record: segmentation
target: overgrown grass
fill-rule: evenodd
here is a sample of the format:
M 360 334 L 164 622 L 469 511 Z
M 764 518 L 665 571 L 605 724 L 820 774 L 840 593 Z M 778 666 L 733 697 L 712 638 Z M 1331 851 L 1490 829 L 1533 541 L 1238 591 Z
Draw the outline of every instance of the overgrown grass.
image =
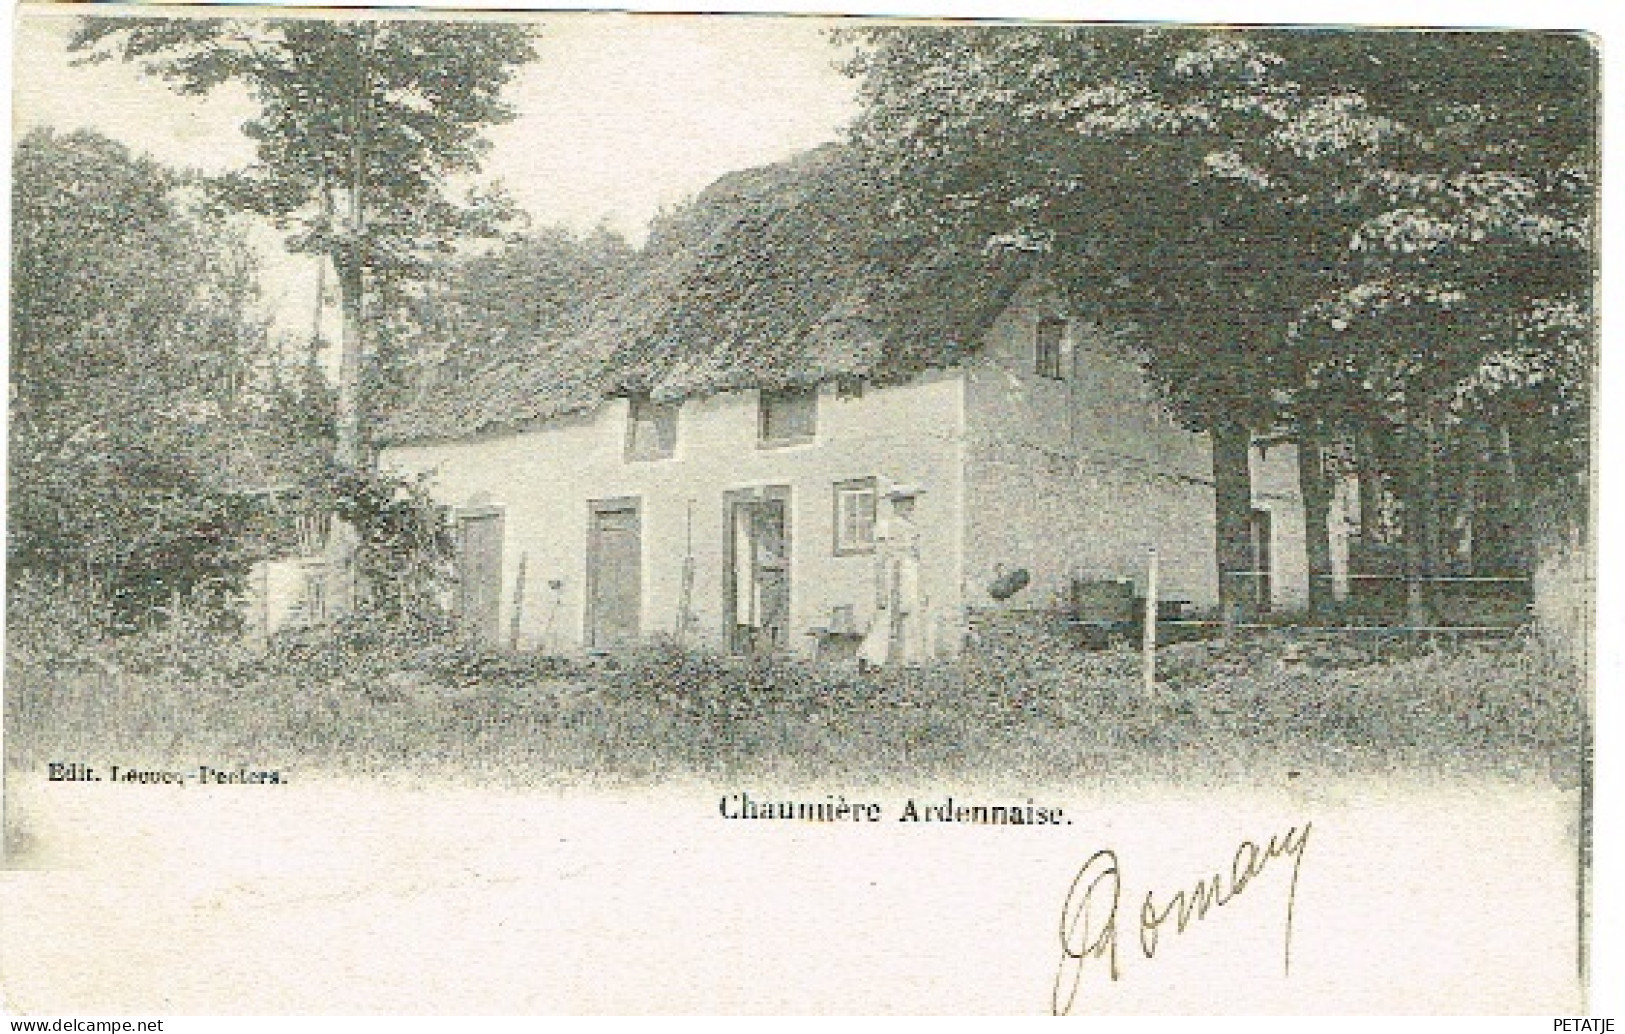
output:
M 986 631 L 961 663 L 863 676 L 786 659 L 737 659 L 656 646 L 626 656 L 589 662 L 477 650 L 433 629 L 391 629 L 359 624 L 283 640 L 259 654 L 230 638 L 180 622 L 144 636 L 94 644 L 14 630 L 7 661 L 7 764 L 29 771 L 56 759 L 137 765 L 238 767 L 559 785 L 757 778 L 785 782 L 981 781 L 1105 783 L 1174 776 L 1188 782 L 1284 777 L 1287 771 L 1471 772 L 1577 778 L 1582 686 L 1578 672 L 1528 639 L 1466 644 L 1352 642 L 1278 632 L 1235 644 L 1189 643 L 1163 651 L 1157 692 L 1144 694 L 1137 655 L 1126 649 L 1082 651 L 1058 630 L 1016 626 Z

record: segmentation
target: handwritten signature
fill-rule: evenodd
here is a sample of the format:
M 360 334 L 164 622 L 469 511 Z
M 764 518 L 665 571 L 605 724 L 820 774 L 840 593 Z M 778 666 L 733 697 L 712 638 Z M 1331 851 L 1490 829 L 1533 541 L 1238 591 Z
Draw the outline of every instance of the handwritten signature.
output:
M 1234 853 L 1228 877 L 1220 870 L 1209 879 L 1199 879 L 1190 890 L 1178 890 L 1159 907 L 1157 892 L 1148 890 L 1139 910 L 1139 946 L 1145 959 L 1154 958 L 1165 930 L 1172 924 L 1174 934 L 1183 933 L 1194 920 L 1204 919 L 1211 908 L 1224 906 L 1247 890 L 1275 858 L 1290 857 L 1294 863 L 1287 895 L 1284 934 L 1284 971 L 1290 976 L 1293 914 L 1298 877 L 1312 825 L 1307 822 L 1279 836 L 1272 835 L 1262 847 L 1250 840 L 1243 840 Z M 1112 981 L 1120 979 L 1117 914 L 1123 884 L 1117 853 L 1107 848 L 1093 854 L 1076 875 L 1063 906 L 1060 927 L 1061 954 L 1052 996 L 1052 1012 L 1056 1015 L 1069 1015 L 1078 999 L 1084 972 L 1092 960 L 1101 963 Z

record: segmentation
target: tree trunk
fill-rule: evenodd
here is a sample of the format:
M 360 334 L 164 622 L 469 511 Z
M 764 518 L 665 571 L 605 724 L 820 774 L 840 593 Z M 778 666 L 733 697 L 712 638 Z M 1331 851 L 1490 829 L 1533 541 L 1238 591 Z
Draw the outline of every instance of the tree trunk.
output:
M 368 129 L 370 88 L 368 77 L 371 48 L 376 39 L 376 26 L 364 25 L 368 41 L 357 65 L 361 79 L 350 113 L 350 154 L 346 238 L 341 249 L 334 253 L 335 272 L 340 287 L 342 316 L 341 335 L 341 358 L 338 391 L 336 460 L 341 467 L 354 468 L 363 465 L 362 414 L 362 373 L 365 315 L 364 237 L 366 230 L 366 162 L 369 149 Z
M 1422 528 L 1427 574 L 1432 579 L 1445 575 L 1445 521 L 1440 511 L 1440 495 L 1442 491 L 1438 466 L 1438 420 L 1435 415 L 1435 407 L 1431 402 L 1422 418 L 1422 483 L 1417 484 L 1417 495 L 1422 503 Z
M 1437 434 L 1433 414 L 1430 407 L 1412 421 L 1403 436 L 1407 454 L 1403 479 L 1405 488 L 1403 533 L 1407 591 L 1406 621 L 1412 627 L 1427 627 L 1433 624 L 1433 580 L 1440 572 L 1441 541 L 1438 506 Z
M 1415 484 L 1416 478 L 1413 474 L 1406 477 L 1403 536 L 1404 569 L 1406 592 L 1406 624 L 1412 627 L 1424 627 L 1431 624 L 1428 609 L 1425 583 L 1426 571 L 1424 537 L 1421 531 L 1421 509 Z
M 1356 447 L 1356 460 L 1358 473 L 1360 517 L 1360 536 L 1364 550 L 1370 550 L 1381 538 L 1380 502 L 1382 494 L 1382 464 L 1378 451 L 1376 433 L 1368 427 L 1359 432 Z M 1360 573 L 1376 573 L 1369 570 Z
M 1215 543 L 1221 615 L 1227 626 L 1253 616 L 1257 597 L 1257 583 L 1251 537 L 1252 499 L 1250 465 L 1251 433 L 1244 425 L 1225 419 L 1215 424 L 1211 431 L 1215 508 Z
M 1334 592 L 1328 518 L 1330 496 L 1324 472 L 1320 443 L 1316 436 L 1305 434 L 1297 444 L 1299 484 L 1303 503 L 1310 614 L 1322 618 L 1332 611 L 1334 604 Z
M 1502 422 L 1498 428 L 1497 443 L 1505 495 L 1502 501 L 1503 513 L 1504 539 L 1502 545 L 1505 569 L 1525 577 L 1532 571 L 1534 564 L 1533 539 L 1529 509 L 1526 502 L 1512 435 L 1508 423 Z
M 361 385 L 364 330 L 363 295 L 364 287 L 359 265 L 352 261 L 336 262 L 342 317 L 340 339 L 341 352 L 337 391 L 336 434 L 335 460 L 341 467 L 356 468 L 362 465 L 362 440 Z
M 349 116 L 350 146 L 344 238 L 330 253 L 340 294 L 341 317 L 339 382 L 337 387 L 335 461 L 340 468 L 354 471 L 364 466 L 362 373 L 365 338 L 365 303 L 366 281 L 364 245 L 367 183 L 365 165 L 369 147 L 367 118 L 371 87 L 368 78 L 371 45 L 377 28 L 369 23 L 361 23 L 369 44 L 355 65 L 360 78 Z M 362 584 L 361 563 L 362 538 L 357 528 L 334 515 L 327 553 L 330 594 L 341 614 L 355 612 L 369 589 Z M 324 189 L 324 204 L 331 213 L 333 195 Z
M 1443 522 L 1441 512 L 1441 474 L 1439 464 L 1440 443 L 1436 404 L 1430 399 L 1423 416 L 1421 482 L 1418 486 L 1424 537 L 1424 577 L 1428 579 L 1426 590 L 1430 618 L 1435 617 L 1433 603 L 1441 596 L 1435 580 L 1446 574 L 1443 541 Z

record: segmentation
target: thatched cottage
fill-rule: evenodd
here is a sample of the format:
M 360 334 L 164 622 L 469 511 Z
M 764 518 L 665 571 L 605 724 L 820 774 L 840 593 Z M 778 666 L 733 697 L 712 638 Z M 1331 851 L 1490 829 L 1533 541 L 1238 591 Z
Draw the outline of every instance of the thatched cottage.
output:
M 457 515 L 462 549 L 458 607 L 472 630 L 493 640 L 549 649 L 610 649 L 658 635 L 737 651 L 775 649 L 809 652 L 857 640 L 888 604 L 876 565 L 898 520 L 911 523 L 917 649 L 929 655 L 954 655 L 979 611 L 1065 607 L 1078 584 L 1143 583 L 1148 546 L 1159 550 L 1161 594 L 1202 610 L 1217 604 L 1212 469 L 1208 439 L 1180 428 L 1159 408 L 1124 342 L 1059 303 L 1031 253 L 891 235 L 862 207 L 837 155 L 826 149 L 785 165 L 726 176 L 698 199 L 677 244 L 652 242 L 646 270 L 632 289 L 602 304 L 582 330 L 458 383 L 429 386 L 384 425 L 383 468 L 434 474 L 437 494 Z M 1308 597 L 1302 508 L 1291 446 L 1253 454 L 1256 581 L 1261 598 L 1276 609 L 1301 607 Z

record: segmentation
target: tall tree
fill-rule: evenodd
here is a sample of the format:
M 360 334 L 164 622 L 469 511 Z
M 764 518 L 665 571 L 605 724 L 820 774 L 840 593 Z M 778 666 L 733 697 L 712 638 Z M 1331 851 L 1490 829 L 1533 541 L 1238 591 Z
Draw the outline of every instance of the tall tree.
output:
M 1395 126 L 1378 159 L 1353 186 L 1366 217 L 1354 228 L 1334 286 L 1311 304 L 1290 330 L 1282 379 L 1293 390 L 1292 421 L 1308 434 L 1325 428 L 1368 443 L 1387 442 L 1386 455 L 1361 456 L 1372 490 L 1384 481 L 1400 502 L 1410 616 L 1416 622 L 1431 621 L 1427 587 L 1447 569 L 1452 527 L 1471 528 L 1473 574 L 1528 575 L 1530 522 L 1516 478 L 1499 478 L 1494 490 L 1484 491 L 1493 440 L 1549 456 L 1540 466 L 1560 479 L 1586 466 L 1591 358 L 1590 291 L 1596 174 L 1595 55 L 1583 37 L 1562 34 L 1434 32 L 1327 39 L 1316 53 L 1323 62 L 1360 85 L 1363 96 Z M 1527 413 L 1564 400 L 1548 419 L 1527 420 Z
M 1367 429 L 1361 392 L 1327 393 L 1325 385 L 1363 386 L 1383 355 L 1421 348 L 1420 363 L 1385 366 L 1411 384 L 1436 378 L 1441 388 L 1491 345 L 1481 336 L 1451 335 L 1458 360 L 1441 364 L 1434 337 L 1397 324 L 1379 325 L 1358 349 L 1310 349 L 1305 311 L 1380 294 L 1460 299 L 1468 282 L 1482 287 L 1465 308 L 1533 313 L 1544 290 L 1517 270 L 1561 268 L 1576 225 L 1554 226 L 1547 203 L 1565 188 L 1583 210 L 1588 192 L 1563 172 L 1565 155 L 1588 136 L 1583 99 L 1595 73 L 1581 42 L 1571 37 L 1500 34 L 1414 34 L 1068 26 L 861 29 L 851 73 L 860 77 L 863 110 L 853 134 L 903 218 L 968 225 L 1049 253 L 1059 285 L 1087 309 L 1137 326 L 1152 377 L 1187 425 L 1213 434 L 1217 549 L 1222 600 L 1231 612 L 1249 595 L 1247 582 L 1230 574 L 1251 568 L 1247 536 L 1249 440 L 1253 431 L 1283 432 L 1311 448 L 1344 417 Z M 1432 420 L 1424 406 L 1381 410 L 1411 433 Z M 1492 238 L 1545 260 L 1522 268 L 1515 249 L 1477 245 Z M 1350 322 L 1329 310 L 1317 329 Z M 1453 257 L 1455 275 L 1438 276 L 1444 257 Z M 1441 247 L 1417 246 L 1432 234 Z
M 245 86 L 259 113 L 243 130 L 256 143 L 257 162 L 228 181 L 232 198 L 291 231 L 289 249 L 325 256 L 332 264 L 343 310 L 335 458 L 345 467 L 362 464 L 365 450 L 362 391 L 368 300 L 391 283 L 421 273 L 430 257 L 447 252 L 456 241 L 489 230 L 503 206 L 491 195 L 453 199 L 449 190 L 456 176 L 476 172 L 487 148 L 482 131 L 514 117 L 501 95 L 517 67 L 535 57 L 531 29 L 493 21 L 370 18 L 138 17 L 99 16 L 82 19 L 69 46 L 93 61 L 117 57 L 137 64 L 184 94 L 203 95 L 231 82 Z
M 1255 596 L 1250 535 L 1252 432 L 1274 429 L 1281 418 L 1274 368 L 1286 325 L 1330 280 L 1336 253 L 1346 247 L 1350 199 L 1318 185 L 1346 182 L 1390 128 L 1344 90 L 1316 90 L 1282 69 L 1280 60 L 1249 36 L 1183 29 L 1074 27 L 865 30 L 851 72 L 861 77 L 864 109 L 853 134 L 906 218 L 978 223 L 990 233 L 1048 251 L 1058 284 L 1080 307 L 1135 326 L 1148 358 L 1148 371 L 1183 422 L 1213 435 L 1216 547 L 1223 609 L 1235 615 Z

